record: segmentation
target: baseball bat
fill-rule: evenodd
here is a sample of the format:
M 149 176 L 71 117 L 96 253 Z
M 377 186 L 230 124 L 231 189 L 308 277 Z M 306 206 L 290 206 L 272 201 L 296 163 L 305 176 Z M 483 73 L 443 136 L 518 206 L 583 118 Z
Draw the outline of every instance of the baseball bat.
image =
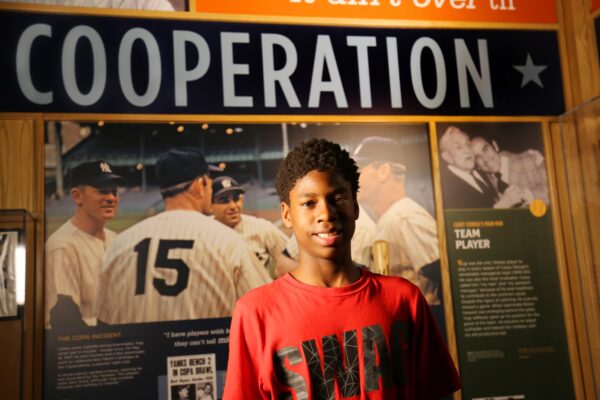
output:
M 382 240 L 378 240 L 373 243 L 373 254 L 374 266 L 375 272 L 379 273 L 383 275 L 390 275 L 389 249 L 388 241 Z

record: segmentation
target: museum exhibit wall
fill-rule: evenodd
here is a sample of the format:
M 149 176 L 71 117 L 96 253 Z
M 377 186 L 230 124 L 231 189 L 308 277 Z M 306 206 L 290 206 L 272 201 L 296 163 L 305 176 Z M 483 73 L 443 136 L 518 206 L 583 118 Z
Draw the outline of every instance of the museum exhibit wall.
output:
M 217 151 L 226 147 L 251 160 L 235 171 L 257 194 L 268 185 L 280 153 L 269 160 L 267 153 L 312 137 L 329 137 L 354 151 L 367 136 L 389 137 L 402 143 L 413 153 L 414 183 L 406 190 L 436 220 L 442 295 L 431 303 L 465 382 L 465 390 L 454 398 L 520 396 L 528 390 L 528 382 L 475 384 L 481 372 L 491 378 L 494 365 L 513 365 L 516 371 L 539 362 L 558 365 L 555 391 L 577 399 L 597 398 L 600 381 L 600 317 L 600 184 L 600 139 L 597 132 L 600 86 L 597 39 L 600 10 L 595 1 L 539 1 L 526 5 L 516 0 L 466 1 L 356 2 L 279 2 L 270 12 L 242 1 L 224 7 L 217 2 L 171 2 L 174 11 L 130 10 L 104 10 L 82 7 L 66 8 L 47 5 L 0 3 L 3 36 L 11 38 L 38 22 L 37 37 L 64 37 L 62 30 L 84 24 L 95 28 L 108 54 L 119 54 L 118 40 L 110 33 L 142 27 L 156 36 L 159 52 L 175 30 L 197 29 L 206 39 L 214 60 L 228 58 L 223 46 L 217 53 L 215 41 L 232 30 L 249 32 L 249 36 L 230 36 L 231 57 L 251 63 L 254 56 L 231 50 L 244 43 L 260 54 L 256 41 L 261 33 L 272 33 L 271 40 L 297 51 L 304 80 L 285 93 L 274 92 L 269 104 L 265 81 L 235 89 L 221 88 L 220 76 L 207 66 L 202 89 L 209 93 L 221 91 L 227 108 L 184 90 L 166 94 L 157 87 L 157 101 L 145 107 L 134 86 L 128 95 L 88 108 L 86 94 L 60 87 L 52 68 L 45 68 L 43 57 L 33 58 L 34 77 L 45 77 L 30 88 L 25 101 L 14 94 L 25 77 L 2 81 L 0 120 L 0 231 L 18 231 L 25 254 L 24 304 L 20 304 L 15 315 L 0 318 L 0 352 L 7 360 L 0 368 L 0 385 L 3 399 L 61 398 L 72 390 L 61 379 L 56 355 L 69 350 L 63 336 L 48 329 L 44 307 L 44 241 L 66 218 L 56 199 L 63 188 L 53 174 L 57 161 L 72 165 L 104 147 L 118 149 L 126 131 L 128 148 L 156 149 L 165 144 L 190 144 Z M 454 126 L 515 152 L 536 151 L 543 156 L 547 184 L 546 201 L 529 204 L 518 217 L 511 211 L 454 203 L 444 172 L 446 164 L 440 144 L 443 133 Z M 536 303 L 528 320 L 530 332 L 559 332 L 553 342 L 533 343 L 515 334 L 515 320 L 508 330 L 482 330 L 472 317 L 466 271 L 485 279 L 486 257 L 532 278 L 534 288 L 524 296 L 523 305 L 542 295 L 557 314 Z M 330 92 L 330 100 L 320 105 L 311 88 L 310 72 L 316 65 L 303 60 L 308 44 L 301 39 L 308 34 L 326 50 L 328 37 L 338 63 L 340 80 L 346 82 L 358 53 L 376 49 L 378 55 L 394 61 L 390 38 L 399 30 L 406 43 L 397 41 L 402 82 L 394 92 L 383 70 L 376 70 L 371 99 L 366 88 L 358 83 L 340 90 L 322 83 L 321 90 Z M 434 87 L 407 72 L 409 54 L 419 46 L 444 61 L 448 78 L 426 68 L 422 74 L 448 82 L 443 101 Z M 512 52 L 511 40 L 532 49 L 531 61 L 523 54 L 517 67 L 536 67 L 536 54 L 556 56 L 544 62 L 547 75 L 528 76 L 503 62 Z M 56 129 L 86 139 L 101 131 L 105 141 L 92 148 L 56 154 Z M 163 66 L 162 82 L 169 88 L 181 87 L 181 81 L 170 81 L 170 73 L 187 69 L 165 50 L 159 56 Z M 535 254 L 523 249 L 518 254 L 529 262 L 508 257 L 523 233 L 538 240 Z M 118 61 L 109 57 L 107 92 L 127 92 L 117 74 Z M 249 205 L 255 215 L 275 221 L 272 196 Z M 154 171 L 143 166 L 136 172 L 122 169 L 142 192 Z M 154 373 L 158 374 L 161 397 L 177 384 L 173 370 Z M 489 80 L 494 82 L 495 101 L 485 89 L 484 52 L 490 51 Z M 195 362 L 216 362 L 222 372 L 223 345 Z M 2 71 L 15 71 L 24 58 L 14 49 Z M 210 376 L 198 374 L 197 383 L 223 385 L 221 372 Z M 168 331 L 202 331 L 206 326 L 173 324 Z M 541 99 L 526 94 L 539 87 L 554 95 Z M 213 129 L 215 139 L 182 139 Z M 44 52 L 58 60 L 63 42 Z M 537 263 L 549 266 L 550 276 L 536 275 Z M 187 353 L 158 354 L 174 363 Z M 455 62 L 454 55 L 462 51 L 472 62 Z M 167 327 L 150 325 L 147 332 L 164 333 Z M 331 68 L 332 60 L 324 49 L 321 60 Z M 121 334 L 136 337 L 135 328 L 126 327 Z M 226 327 L 226 321 L 210 326 L 214 332 Z M 347 39 L 369 35 L 371 42 Z M 201 41 L 191 38 L 190 43 L 203 50 Z M 293 90 L 302 101 L 294 108 Z M 230 157 L 230 168 L 243 165 Z M 542 391 L 526 398 L 544 398 Z M 495 253 L 489 256 L 485 247 L 490 245 Z M 516 82 L 502 84 L 511 75 Z M 175 346 L 173 340 L 157 346 Z M 409 81 L 415 94 L 405 90 Z M 376 96 L 385 91 L 386 102 Z M 342 92 L 348 103 L 343 108 Z M 257 151 L 247 156 L 248 147 Z

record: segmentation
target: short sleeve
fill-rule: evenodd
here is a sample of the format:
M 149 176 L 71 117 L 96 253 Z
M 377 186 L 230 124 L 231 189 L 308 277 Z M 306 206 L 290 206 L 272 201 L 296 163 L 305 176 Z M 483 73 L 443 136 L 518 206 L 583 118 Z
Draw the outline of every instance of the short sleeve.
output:
M 415 351 L 415 384 L 416 398 L 424 400 L 437 400 L 460 389 L 462 385 L 456 368 L 431 312 L 430 308 L 422 294 L 418 292 L 415 298 L 414 310 L 415 314 L 415 329 L 413 338 Z
M 257 400 L 263 398 L 260 388 L 259 377 L 259 372 L 260 358 L 256 351 L 262 347 L 260 344 L 260 327 L 254 313 L 246 309 L 242 303 L 238 302 L 234 309 L 230 330 L 229 343 L 229 355 L 226 375 L 224 392 L 222 400 L 239 400 L 248 399 Z

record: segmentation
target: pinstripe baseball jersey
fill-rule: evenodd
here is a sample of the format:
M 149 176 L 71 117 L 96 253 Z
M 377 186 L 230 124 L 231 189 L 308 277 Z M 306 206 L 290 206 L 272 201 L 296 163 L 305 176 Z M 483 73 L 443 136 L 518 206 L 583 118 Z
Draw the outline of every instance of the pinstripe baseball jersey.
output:
M 242 214 L 240 223 L 235 226 L 234 230 L 239 233 L 246 242 L 262 264 L 266 267 L 270 258 L 274 258 L 282 253 L 286 245 L 288 239 L 286 235 L 268 220 L 255 217 L 250 215 Z
M 372 251 L 373 237 L 375 230 L 375 223 L 364 209 L 360 205 L 359 217 L 356 221 L 354 234 L 351 241 L 351 255 L 353 262 L 371 268 L 372 266 Z M 288 253 L 294 260 L 298 260 L 299 256 L 298 244 L 294 235 L 292 235 L 289 239 L 286 245 L 286 249 Z
M 198 212 L 181 210 L 164 212 L 140 222 L 120 234 L 110 247 L 103 262 L 97 300 L 97 309 L 98 320 L 110 324 L 210 318 L 230 316 L 235 302 L 242 294 L 271 280 L 267 272 L 261 265 L 240 236 L 224 225 Z
M 108 229 L 104 229 L 105 236 L 104 240 L 80 230 L 69 220 L 55 231 L 48 239 L 45 246 L 46 269 L 45 273 L 46 287 L 46 301 L 45 326 L 50 329 L 50 312 L 57 302 L 57 295 L 63 295 L 70 296 L 81 312 L 83 320 L 89 325 L 96 325 L 94 306 L 103 255 L 112 241 L 116 237 L 116 233 Z
M 412 267 L 417 271 L 425 265 L 439 259 L 439 252 L 436 222 L 430 214 L 420 205 L 406 196 L 392 205 L 380 218 L 377 222 L 373 240 L 386 240 L 389 245 L 390 271 L 391 275 L 403 275 L 399 272 L 406 267 Z

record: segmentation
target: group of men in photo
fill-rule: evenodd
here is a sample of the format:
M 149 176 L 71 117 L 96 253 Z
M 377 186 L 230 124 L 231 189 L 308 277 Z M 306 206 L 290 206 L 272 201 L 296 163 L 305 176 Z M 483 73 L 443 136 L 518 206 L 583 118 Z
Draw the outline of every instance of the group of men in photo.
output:
M 449 126 L 440 137 L 439 144 L 440 157 L 446 164 L 440 168 L 443 190 L 443 200 L 444 208 L 501 208 L 526 207 L 534 200 L 540 200 L 547 204 L 549 200 L 546 169 L 544 157 L 537 149 L 531 149 L 518 153 L 503 151 L 498 147 L 497 143 L 478 136 L 472 138 L 457 126 Z
M 219 169 L 207 163 L 202 153 L 196 148 L 169 149 L 156 162 L 156 173 L 165 211 L 144 220 L 117 235 L 105 227 L 106 222 L 115 217 L 118 204 L 118 188 L 122 180 L 106 161 L 85 162 L 72 170 L 71 197 L 76 206 L 74 216 L 49 237 L 46 244 L 46 327 L 71 324 L 79 319 L 87 325 L 161 321 L 230 316 L 236 299 L 249 290 L 271 281 L 265 266 L 265 252 L 282 253 L 286 235 L 258 235 L 257 230 L 271 223 L 241 214 L 243 189 L 231 178 L 223 177 L 213 180 L 209 174 Z M 215 202 L 215 218 L 210 217 Z M 273 226 L 268 232 L 273 233 L 277 228 Z M 263 249 L 256 243 L 262 240 Z
M 106 222 L 115 217 L 119 200 L 118 188 L 123 182 L 106 161 L 85 162 L 72 169 L 71 197 L 75 205 L 75 215 L 48 238 L 46 245 L 46 327 L 61 326 L 79 320 L 88 325 L 132 323 L 219 317 L 230 316 L 237 299 L 251 289 L 262 285 L 294 269 L 298 258 L 298 245 L 293 235 L 289 237 L 269 221 L 243 213 L 245 189 L 234 179 L 206 162 L 204 155 L 196 148 L 174 148 L 161 155 L 156 164 L 156 174 L 165 210 L 130 227 L 118 235 L 105 227 Z M 354 150 L 352 155 L 360 170 L 358 195 L 359 213 L 352 241 L 352 259 L 357 264 L 373 269 L 372 243 L 385 240 L 389 249 L 390 274 L 404 277 L 418 285 L 430 305 L 441 303 L 437 225 L 433 215 L 406 193 L 406 166 L 403 162 L 403 146 L 392 138 L 373 136 L 364 139 Z M 534 198 L 548 199 L 543 156 L 536 151 L 515 154 L 499 151 L 496 145 L 480 137 L 471 138 L 459 128 L 451 126 L 441 136 L 439 144 L 441 159 L 447 163 L 441 168 L 444 208 L 514 207 L 526 204 Z

